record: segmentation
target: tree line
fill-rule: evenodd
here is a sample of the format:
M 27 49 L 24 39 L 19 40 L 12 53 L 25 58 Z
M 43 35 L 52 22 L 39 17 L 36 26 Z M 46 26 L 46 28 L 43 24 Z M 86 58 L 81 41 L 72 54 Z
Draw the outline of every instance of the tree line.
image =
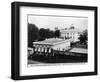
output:
M 28 22 L 28 47 L 33 47 L 33 44 L 32 43 L 36 41 L 40 41 L 44 40 L 48 38 L 57 38 L 55 37 L 59 38 L 60 36 L 60 31 L 61 30 L 57 29 L 54 31 L 49 29 L 41 28 L 40 29 L 34 24 L 29 24 Z M 81 44 L 87 44 L 88 36 L 88 31 L 86 30 L 84 30 L 82 34 L 81 33 L 79 38 L 78 38 Z
M 77 39 L 79 39 L 81 44 L 85 44 L 86 46 L 88 39 L 88 30 L 86 30 L 88 29 L 84 30 L 82 34 L 79 35 L 81 36 Z
M 59 30 L 53 31 L 49 29 L 41 28 L 40 29 L 34 24 L 29 24 L 28 22 L 28 47 L 32 47 L 33 46 L 32 42 L 45 40 L 45 39 L 49 38 L 60 37 L 60 31 Z

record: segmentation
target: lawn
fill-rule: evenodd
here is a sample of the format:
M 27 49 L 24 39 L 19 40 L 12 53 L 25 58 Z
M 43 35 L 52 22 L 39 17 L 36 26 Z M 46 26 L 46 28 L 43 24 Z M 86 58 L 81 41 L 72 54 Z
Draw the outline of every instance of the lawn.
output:
M 86 44 L 82 44 L 79 42 L 75 43 L 71 43 L 71 47 L 74 48 L 82 48 L 87 49 L 88 47 L 88 45 Z
M 71 53 L 67 52 L 69 53 L 65 52 L 67 53 L 61 54 L 55 53 L 54 56 L 51 56 L 51 54 L 48 54 L 47 56 L 43 54 L 41 55 L 35 55 L 35 54 L 30 56 L 29 58 L 28 56 L 28 60 L 39 61 L 37 62 L 48 63 L 69 63 L 82 62 L 87 62 L 87 55 L 85 54 L 78 54 L 74 53 L 76 54 Z M 69 54 L 71 55 L 68 55 Z M 34 63 L 35 63 L 35 62 L 34 61 Z

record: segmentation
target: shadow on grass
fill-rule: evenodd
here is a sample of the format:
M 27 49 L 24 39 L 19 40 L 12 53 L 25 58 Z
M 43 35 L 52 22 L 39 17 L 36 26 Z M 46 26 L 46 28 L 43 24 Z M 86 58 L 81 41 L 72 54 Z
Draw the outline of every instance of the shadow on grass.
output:
M 87 62 L 87 56 L 86 53 L 83 57 L 83 55 L 66 55 L 58 54 L 54 54 L 54 56 L 51 56 L 51 54 L 48 54 L 47 56 L 43 54 L 41 55 L 37 55 L 35 54 L 30 56 L 29 55 L 28 60 L 32 60 L 45 63 L 73 63 L 77 62 L 75 63 L 80 62 Z

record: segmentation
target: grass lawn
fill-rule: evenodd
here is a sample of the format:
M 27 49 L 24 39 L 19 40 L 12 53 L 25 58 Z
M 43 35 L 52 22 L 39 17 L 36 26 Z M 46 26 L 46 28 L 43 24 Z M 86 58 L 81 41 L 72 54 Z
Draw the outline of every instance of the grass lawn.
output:
M 88 45 L 79 43 L 79 42 L 75 43 L 72 43 L 72 48 L 82 48 L 87 49 L 88 47 Z
M 62 55 L 63 54 L 57 54 L 59 53 L 56 54 L 55 52 L 54 56 L 50 56 L 38 55 L 33 55 L 30 57 L 28 57 L 28 60 L 31 60 L 44 63 L 69 63 L 82 62 L 87 62 L 87 55 L 81 54 L 85 56 L 77 55 L 79 54 L 70 55 L 66 55 L 66 53 Z M 34 61 L 33 64 L 35 63 Z M 37 64 L 37 63 L 36 62 L 36 64 Z

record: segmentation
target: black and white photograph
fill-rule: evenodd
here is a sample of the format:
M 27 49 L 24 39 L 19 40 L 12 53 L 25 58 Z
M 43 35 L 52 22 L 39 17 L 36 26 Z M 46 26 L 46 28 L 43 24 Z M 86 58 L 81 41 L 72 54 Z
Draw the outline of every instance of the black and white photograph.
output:
M 31 14 L 27 15 L 27 17 L 28 23 L 27 21 L 28 36 L 28 47 L 27 45 L 28 53 L 28 62 L 27 62 L 29 66 L 36 65 L 52 65 L 57 64 L 55 65 L 70 63 L 87 63 L 88 61 L 88 17 L 72 16 L 67 16 L 49 15 L 37 15 Z
M 92 75 L 97 75 L 97 7 L 87 6 L 70 5 L 52 4 L 24 2 L 13 2 L 12 5 L 12 59 L 12 76 L 11 74 L 12 79 L 18 80 L 23 79 L 32 79 L 47 78 L 66 77 Z

